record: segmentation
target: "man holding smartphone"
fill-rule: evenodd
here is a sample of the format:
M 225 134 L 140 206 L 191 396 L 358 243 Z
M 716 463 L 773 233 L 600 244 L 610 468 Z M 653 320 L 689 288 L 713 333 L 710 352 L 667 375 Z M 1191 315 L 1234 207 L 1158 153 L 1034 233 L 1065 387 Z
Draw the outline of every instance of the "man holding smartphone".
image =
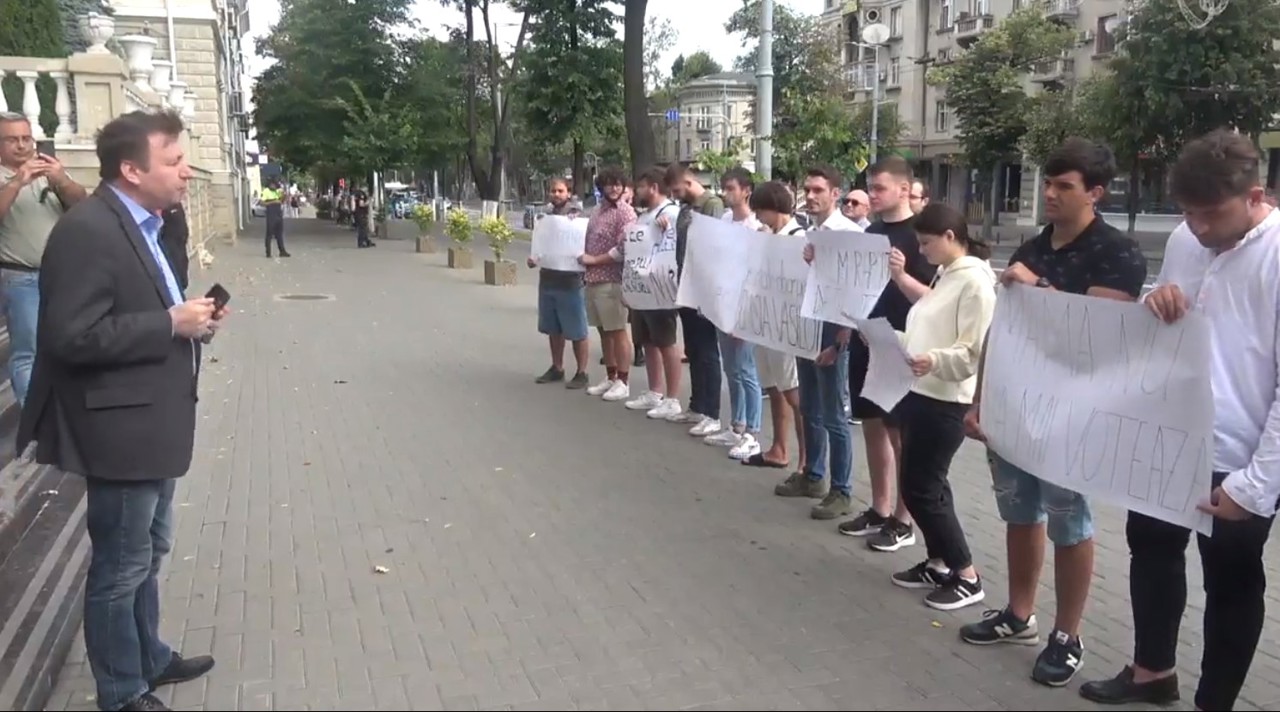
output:
M 52 142 L 41 142 L 38 151 L 30 122 L 21 114 L 0 111 L 0 294 L 3 298 L 5 316 L 10 336 L 9 374 L 16 398 L 20 405 L 25 403 L 36 351 L 37 320 L 40 297 L 38 281 L 42 257 L 50 232 L 65 210 L 86 196 L 85 189 L 70 179 L 60 163 L 53 155 Z

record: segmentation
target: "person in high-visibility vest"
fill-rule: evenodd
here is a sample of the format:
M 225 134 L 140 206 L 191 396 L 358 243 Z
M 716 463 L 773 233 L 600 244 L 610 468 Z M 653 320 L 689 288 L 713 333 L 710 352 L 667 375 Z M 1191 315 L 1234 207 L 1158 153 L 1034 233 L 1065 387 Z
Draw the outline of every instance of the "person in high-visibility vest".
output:
M 280 257 L 290 257 L 284 246 L 284 215 L 283 210 L 284 192 L 279 181 L 272 181 L 268 187 L 263 188 L 259 199 L 266 209 L 265 253 L 269 259 L 272 255 L 272 239 L 274 238 Z

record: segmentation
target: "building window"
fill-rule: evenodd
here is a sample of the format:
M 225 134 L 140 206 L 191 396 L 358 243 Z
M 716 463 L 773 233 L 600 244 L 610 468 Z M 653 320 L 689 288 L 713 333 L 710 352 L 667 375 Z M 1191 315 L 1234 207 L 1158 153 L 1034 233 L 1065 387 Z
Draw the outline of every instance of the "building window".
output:
M 889 12 L 889 26 L 892 37 L 901 37 L 903 29 L 902 26 L 902 7 L 892 7 Z
M 890 86 L 900 86 L 900 57 L 892 57 L 889 61 L 887 83 Z
M 939 19 L 939 29 L 946 29 L 952 27 L 952 19 L 951 15 L 952 11 L 952 0 L 941 0 Z
M 701 130 L 710 129 L 710 120 L 708 107 L 704 106 L 699 108 L 697 120 L 697 129 Z
M 951 61 L 951 55 L 950 48 L 939 48 L 937 51 L 937 63 L 947 63 Z
M 692 155 L 692 139 L 686 139 L 685 156 L 687 157 Z
M 990 4 L 989 0 L 973 0 L 973 12 L 975 16 L 984 16 L 990 14 Z
M 1100 55 L 1113 53 L 1116 47 L 1116 37 L 1112 30 L 1118 25 L 1118 15 L 1112 14 L 1098 18 L 1097 23 L 1095 45 L 1095 53 Z
M 949 110 L 944 100 L 939 100 L 936 102 L 935 121 L 935 130 L 939 132 L 945 132 L 949 130 Z
M 710 140 L 703 139 L 700 143 L 700 151 L 709 151 L 711 148 L 711 144 Z

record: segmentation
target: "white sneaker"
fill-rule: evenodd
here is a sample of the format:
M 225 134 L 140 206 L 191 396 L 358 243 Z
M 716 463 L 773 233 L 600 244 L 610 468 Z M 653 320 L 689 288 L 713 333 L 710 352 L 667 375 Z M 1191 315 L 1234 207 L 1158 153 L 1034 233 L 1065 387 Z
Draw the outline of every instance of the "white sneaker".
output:
M 739 444 L 741 435 L 730 430 L 723 430 L 717 433 L 709 435 L 704 438 L 704 443 L 714 446 L 723 447 L 733 447 Z
M 601 396 L 608 392 L 614 385 L 615 381 L 611 379 L 606 379 L 600 383 L 589 387 L 585 390 L 587 394 L 593 396 Z
M 676 419 L 680 418 L 684 412 L 679 400 L 672 398 L 666 398 L 662 402 L 652 409 L 647 412 L 647 417 L 654 419 L 663 419 L 669 422 L 678 422 Z
M 630 397 L 630 391 L 629 384 L 620 380 L 616 380 L 602 396 L 603 400 L 611 402 L 621 401 Z
M 686 410 L 678 416 L 678 418 L 671 419 L 670 422 L 679 423 L 685 423 L 696 424 L 701 423 L 706 416 L 704 416 L 691 410 Z
M 652 391 L 648 391 L 637 398 L 627 401 L 625 405 L 627 409 L 636 410 L 643 410 L 648 411 L 658 406 L 664 400 L 662 395 Z
M 722 426 L 719 420 L 704 416 L 689 431 L 690 435 L 696 437 L 704 437 L 722 430 Z
M 745 460 L 761 452 L 761 447 L 757 439 L 749 433 L 745 433 L 740 436 L 739 443 L 729 451 L 728 456 L 733 459 L 741 460 Z

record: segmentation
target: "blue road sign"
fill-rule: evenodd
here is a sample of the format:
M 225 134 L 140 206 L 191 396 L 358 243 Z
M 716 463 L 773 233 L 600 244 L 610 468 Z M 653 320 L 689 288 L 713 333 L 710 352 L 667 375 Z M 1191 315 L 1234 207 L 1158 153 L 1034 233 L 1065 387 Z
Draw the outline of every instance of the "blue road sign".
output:
M 668 121 L 673 123 L 678 121 L 680 117 L 680 113 L 678 109 L 673 108 L 667 110 L 665 116 Z

